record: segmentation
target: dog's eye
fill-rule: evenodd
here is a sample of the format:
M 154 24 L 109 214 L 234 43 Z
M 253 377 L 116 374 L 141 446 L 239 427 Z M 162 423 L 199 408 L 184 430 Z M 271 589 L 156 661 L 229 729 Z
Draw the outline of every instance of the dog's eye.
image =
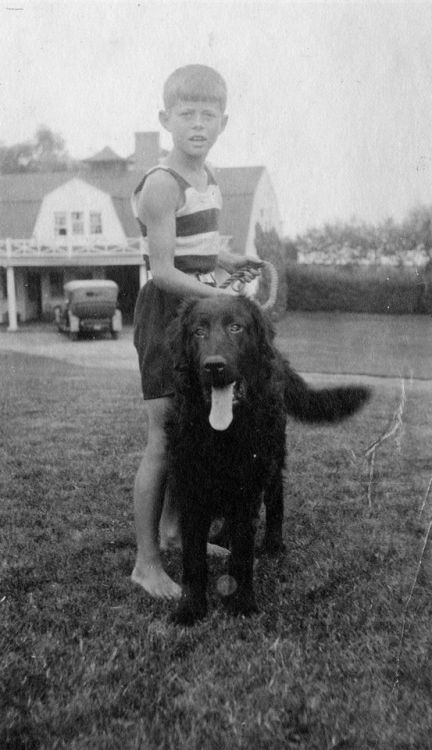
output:
M 235 323 L 231 323 L 228 328 L 229 328 L 230 333 L 239 333 L 243 330 L 243 326 L 242 326 L 239 324 Z
M 199 338 L 203 338 L 205 336 L 206 332 L 204 327 L 197 327 L 194 331 L 194 335 Z

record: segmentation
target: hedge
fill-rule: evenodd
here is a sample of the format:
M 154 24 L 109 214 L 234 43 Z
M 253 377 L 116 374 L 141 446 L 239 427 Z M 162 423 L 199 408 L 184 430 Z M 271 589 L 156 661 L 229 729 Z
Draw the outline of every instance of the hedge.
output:
M 416 268 L 397 268 L 378 266 L 333 266 L 288 264 L 286 271 L 287 293 L 287 310 L 310 311 L 332 311 L 366 313 L 401 314 L 423 313 L 432 312 L 432 308 L 425 294 L 425 286 L 421 271 Z

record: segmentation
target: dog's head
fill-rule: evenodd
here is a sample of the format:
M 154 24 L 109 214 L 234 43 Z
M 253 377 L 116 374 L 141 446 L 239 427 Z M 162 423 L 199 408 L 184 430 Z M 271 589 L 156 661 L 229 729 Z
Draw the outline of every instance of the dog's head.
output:
M 189 390 L 196 399 L 198 392 L 210 409 L 210 422 L 215 429 L 226 429 L 232 420 L 232 409 L 249 399 L 263 388 L 274 356 L 272 342 L 274 335 L 273 328 L 256 304 L 247 298 L 222 295 L 218 297 L 188 300 L 182 304 L 177 318 L 170 328 L 169 342 L 174 361 L 178 389 L 185 393 Z

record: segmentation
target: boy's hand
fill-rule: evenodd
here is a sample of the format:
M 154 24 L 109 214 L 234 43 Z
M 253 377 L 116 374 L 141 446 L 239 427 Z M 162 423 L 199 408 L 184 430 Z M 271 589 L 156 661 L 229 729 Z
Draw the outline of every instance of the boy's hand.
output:
M 238 255 L 233 253 L 221 252 L 219 256 L 220 265 L 230 274 L 241 271 L 245 281 L 248 282 L 259 276 L 260 270 L 264 264 L 262 260 L 256 257 Z

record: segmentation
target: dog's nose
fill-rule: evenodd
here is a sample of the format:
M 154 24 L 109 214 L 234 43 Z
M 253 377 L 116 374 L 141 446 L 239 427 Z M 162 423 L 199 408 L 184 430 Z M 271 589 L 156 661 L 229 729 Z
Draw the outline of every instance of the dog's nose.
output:
M 214 355 L 206 357 L 203 363 L 203 368 L 205 374 L 213 385 L 215 385 L 219 383 L 223 383 L 227 364 L 225 358 L 219 355 Z

